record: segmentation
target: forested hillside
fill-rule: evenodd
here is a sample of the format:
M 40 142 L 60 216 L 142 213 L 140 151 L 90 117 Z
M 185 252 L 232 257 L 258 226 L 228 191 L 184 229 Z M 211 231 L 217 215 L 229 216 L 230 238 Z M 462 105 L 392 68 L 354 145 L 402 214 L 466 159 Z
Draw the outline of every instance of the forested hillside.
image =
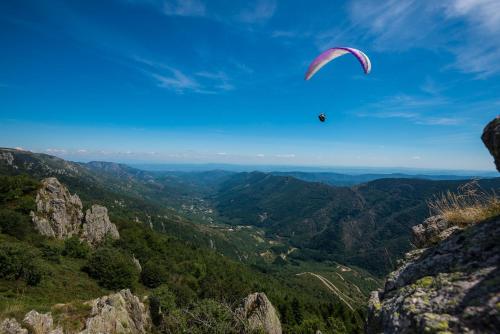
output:
M 394 262 L 410 249 L 410 235 L 411 227 L 422 222 L 430 214 L 427 204 L 433 197 L 450 190 L 455 191 L 469 181 L 436 181 L 417 179 L 380 179 L 351 188 L 329 186 L 322 183 L 307 182 L 287 176 L 278 176 L 255 172 L 237 174 L 224 183 L 215 197 L 216 207 L 221 218 L 231 224 L 248 224 L 262 227 L 270 235 L 286 239 L 299 250 L 291 254 L 293 258 L 322 260 L 330 259 L 364 268 L 378 275 L 382 275 L 392 268 Z M 479 185 L 487 191 L 500 190 L 500 178 L 479 180 Z

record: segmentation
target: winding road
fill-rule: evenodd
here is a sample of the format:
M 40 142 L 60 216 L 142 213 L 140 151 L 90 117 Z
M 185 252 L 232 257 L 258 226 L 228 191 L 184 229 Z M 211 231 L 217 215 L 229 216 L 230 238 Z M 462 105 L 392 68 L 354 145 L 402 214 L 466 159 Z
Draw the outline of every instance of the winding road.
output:
M 346 299 L 350 299 L 352 302 L 352 298 L 351 298 L 344 294 L 331 282 L 326 278 L 318 274 L 311 272 L 302 272 L 304 273 L 299 273 L 295 275 L 300 276 L 308 274 L 313 276 L 317 278 L 332 292 L 342 301 L 353 311 L 355 310 L 352 306 Z

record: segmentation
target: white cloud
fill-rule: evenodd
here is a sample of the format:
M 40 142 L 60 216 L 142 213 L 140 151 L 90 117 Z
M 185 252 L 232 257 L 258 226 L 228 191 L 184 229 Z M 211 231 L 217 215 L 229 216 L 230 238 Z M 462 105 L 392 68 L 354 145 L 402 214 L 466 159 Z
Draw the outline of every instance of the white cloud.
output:
M 78 148 L 77 153 L 82 154 L 84 154 L 88 152 L 86 149 L 79 149 Z
M 260 158 L 262 158 L 266 156 L 263 154 L 257 154 L 256 156 Z
M 411 159 L 414 160 L 421 160 L 421 157 L 419 156 L 412 156 Z
M 225 156 L 228 154 L 225 152 L 219 152 L 215 154 L 221 156 Z
M 413 48 L 422 48 L 438 52 L 443 50 L 453 54 L 456 60 L 449 66 L 464 72 L 476 74 L 480 78 L 500 73 L 500 7 L 500 0 L 455 0 L 433 1 L 405 0 L 391 0 L 383 2 L 372 0 L 354 0 L 349 7 L 349 13 L 352 25 L 346 31 L 361 31 L 363 41 L 371 41 L 374 48 L 380 51 L 395 51 L 399 52 Z
M 168 15 L 184 16 L 201 17 L 206 15 L 206 9 L 205 4 L 198 0 L 169 0 L 171 1 L 166 1 L 163 8 L 163 12 Z
M 64 154 L 68 152 L 64 149 L 53 148 L 49 148 L 45 150 L 47 151 L 46 152 L 53 154 Z

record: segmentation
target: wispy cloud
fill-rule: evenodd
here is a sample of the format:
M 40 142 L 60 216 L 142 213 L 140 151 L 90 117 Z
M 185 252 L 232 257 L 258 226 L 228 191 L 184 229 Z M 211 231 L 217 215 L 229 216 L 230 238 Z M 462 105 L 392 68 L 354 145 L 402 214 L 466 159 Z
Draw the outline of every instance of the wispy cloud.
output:
M 45 150 L 47 153 L 54 154 L 63 154 L 67 153 L 67 150 L 65 149 L 53 148 L 49 148 Z
M 348 29 L 352 31 L 361 31 L 361 39 L 372 42 L 372 46 L 380 51 L 402 51 L 414 48 L 422 48 L 434 51 L 444 50 L 453 54 L 455 58 L 455 62 L 449 66 L 464 72 L 476 74 L 480 78 L 500 73 L 500 14 L 500 2 L 496 0 L 446 0 L 437 2 L 412 0 L 391 0 L 383 2 L 371 0 L 354 0 L 349 7 L 349 14 L 351 21 L 351 25 Z
M 201 71 L 188 74 L 178 69 L 163 63 L 139 57 L 133 57 L 132 59 L 139 64 L 147 68 L 140 70 L 155 79 L 159 87 L 168 89 L 180 94 L 191 92 L 202 94 L 215 94 L 234 90 L 235 88 L 226 72 L 220 71 L 213 72 L 205 71 Z
M 159 87 L 166 88 L 174 91 L 181 94 L 187 92 L 185 91 L 202 92 L 199 83 L 192 78 L 189 77 L 180 71 L 176 69 L 171 69 L 172 74 L 170 76 L 162 75 L 155 73 L 151 73 L 151 76 L 157 80 Z
M 277 8 L 277 4 L 275 0 L 258 0 L 255 5 L 249 8 L 244 9 L 237 17 L 241 22 L 250 23 L 258 23 L 263 22 L 271 18 L 274 14 Z
M 445 98 L 441 97 L 426 97 L 403 95 L 399 95 L 390 97 L 378 102 L 367 105 L 362 109 L 370 111 L 357 112 L 357 116 L 362 117 L 385 118 L 397 118 L 407 120 L 415 124 L 424 125 L 432 125 L 451 126 L 463 124 L 465 120 L 458 116 L 443 116 L 437 117 L 429 114 L 434 112 L 435 108 L 440 108 L 452 105 L 452 102 Z
M 201 17 L 206 16 L 207 12 L 206 8 L 204 3 L 198 0 L 174 0 L 165 2 L 163 8 L 163 12 L 167 15 L 186 16 L 197 17 Z
M 274 16 L 277 6 L 277 0 L 259 0 L 252 2 L 248 2 L 248 5 L 242 9 L 229 8 L 234 5 L 232 2 L 228 2 L 224 10 L 217 9 L 213 6 L 210 6 L 211 2 L 205 2 L 198 0 L 149 0 L 145 1 L 131 0 L 125 0 L 128 4 L 148 6 L 154 8 L 159 11 L 168 16 L 197 17 L 208 19 L 223 23 L 234 23 L 236 22 L 250 24 L 257 24 L 265 22 Z M 235 7 L 240 2 L 234 2 Z

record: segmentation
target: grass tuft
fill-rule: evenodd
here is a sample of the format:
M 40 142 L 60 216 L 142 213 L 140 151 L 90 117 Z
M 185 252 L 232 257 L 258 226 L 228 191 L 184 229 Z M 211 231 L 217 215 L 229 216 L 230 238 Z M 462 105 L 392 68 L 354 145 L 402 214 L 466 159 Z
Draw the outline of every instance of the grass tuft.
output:
M 460 187 L 457 192 L 447 192 L 437 196 L 428 202 L 428 207 L 433 215 L 440 215 L 450 222 L 454 223 L 461 227 L 465 227 L 471 224 L 491 218 L 500 215 L 500 199 L 494 191 L 488 192 L 480 187 L 477 180 L 473 180 Z

